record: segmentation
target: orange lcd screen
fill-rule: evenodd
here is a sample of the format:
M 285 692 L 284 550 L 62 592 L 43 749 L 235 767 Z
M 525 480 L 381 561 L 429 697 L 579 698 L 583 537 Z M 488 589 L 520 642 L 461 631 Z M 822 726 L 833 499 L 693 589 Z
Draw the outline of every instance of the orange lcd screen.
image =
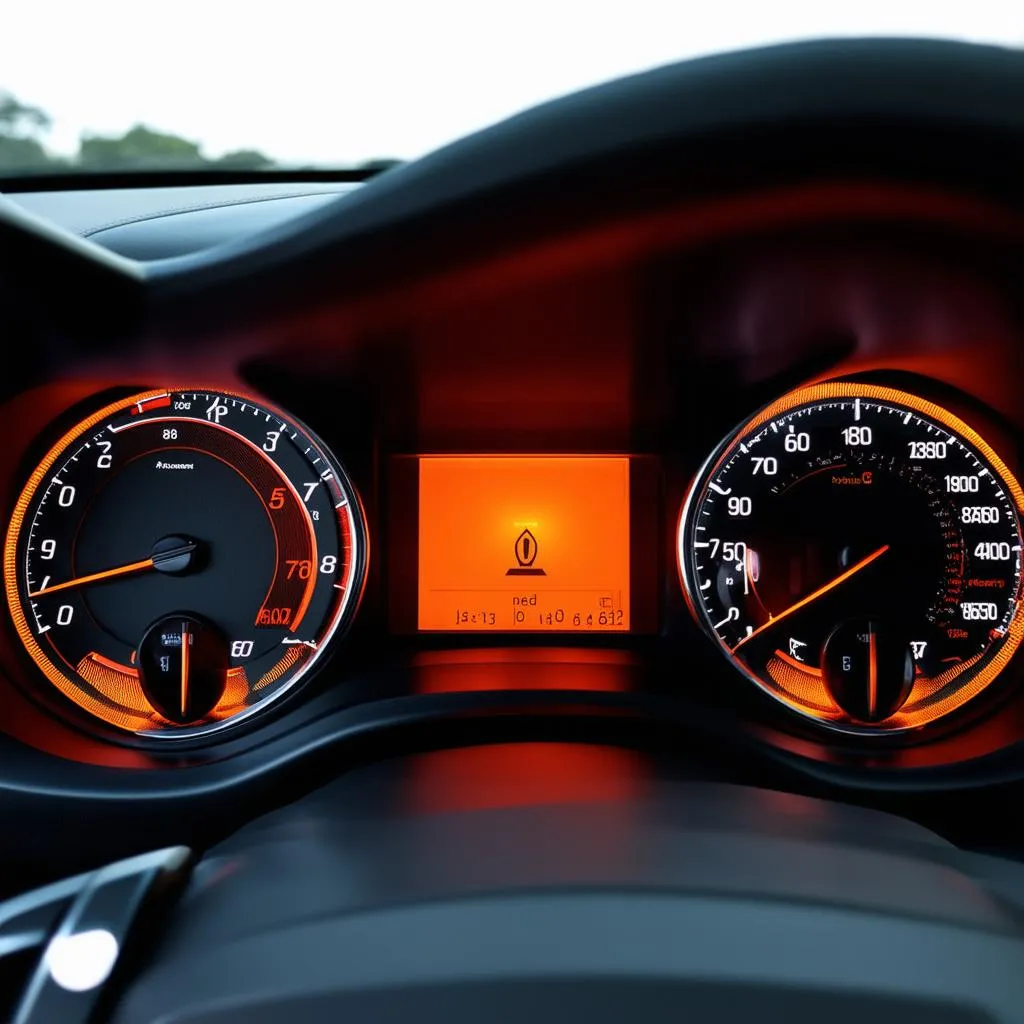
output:
M 630 629 L 630 466 L 628 457 L 494 456 L 425 457 L 419 459 L 418 628 L 425 631 L 533 631 L 622 632 Z

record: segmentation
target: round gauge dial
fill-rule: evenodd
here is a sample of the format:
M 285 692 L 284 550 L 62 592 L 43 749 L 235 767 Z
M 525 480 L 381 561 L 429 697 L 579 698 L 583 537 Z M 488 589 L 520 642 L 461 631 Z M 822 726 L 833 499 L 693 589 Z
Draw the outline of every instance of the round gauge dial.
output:
M 924 726 L 955 710 L 984 689 L 1004 667 L 1024 636 L 1021 605 L 1022 489 L 1004 463 L 974 430 L 944 409 L 911 394 L 868 384 L 838 383 L 809 387 L 789 394 L 740 427 L 713 456 L 692 489 L 679 523 L 678 556 L 686 596 L 694 613 L 742 672 L 778 700 L 820 722 L 851 731 L 899 731 Z
M 110 726 L 148 736 L 189 738 L 234 723 L 286 692 L 309 671 L 356 606 L 365 574 L 365 530 L 358 499 L 342 467 L 306 429 L 282 413 L 241 394 L 198 391 L 151 391 L 108 405 L 64 435 L 31 476 L 14 509 L 4 552 L 5 587 L 16 630 L 33 662 L 64 696 Z

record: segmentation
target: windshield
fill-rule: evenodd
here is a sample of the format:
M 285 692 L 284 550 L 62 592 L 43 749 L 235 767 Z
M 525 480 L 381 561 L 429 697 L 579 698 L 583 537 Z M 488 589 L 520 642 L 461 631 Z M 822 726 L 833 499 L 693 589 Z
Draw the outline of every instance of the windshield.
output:
M 542 101 L 612 78 L 693 56 L 774 42 L 825 36 L 928 36 L 1017 45 L 1024 39 L 1024 8 L 1006 0 L 974 0 L 969 4 L 867 0 L 848 5 L 808 4 L 806 0 L 686 3 L 640 0 L 614 4 L 527 0 L 511 5 L 452 0 L 346 3 L 299 0 L 263 5 L 215 0 L 154 4 L 128 0 L 91 0 L 87 3 L 11 4 L 0 22 L 0 178 L 24 174 L 176 169 L 360 168 L 407 160 Z

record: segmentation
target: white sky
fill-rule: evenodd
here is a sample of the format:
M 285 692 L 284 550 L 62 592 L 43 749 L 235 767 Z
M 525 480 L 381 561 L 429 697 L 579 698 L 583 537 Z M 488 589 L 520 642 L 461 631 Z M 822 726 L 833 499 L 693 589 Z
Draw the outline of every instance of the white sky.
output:
M 343 165 L 374 157 L 412 157 L 531 105 L 590 84 L 693 55 L 781 40 L 827 35 L 931 35 L 1019 45 L 1024 42 L 1024 4 L 1019 0 L 716 0 L 505 0 L 184 0 L 9 0 L 0 19 L 0 88 L 50 112 L 56 123 L 48 143 L 57 152 L 73 152 L 80 133 L 120 133 L 138 122 L 199 141 L 210 157 L 235 148 L 258 148 L 284 162 Z

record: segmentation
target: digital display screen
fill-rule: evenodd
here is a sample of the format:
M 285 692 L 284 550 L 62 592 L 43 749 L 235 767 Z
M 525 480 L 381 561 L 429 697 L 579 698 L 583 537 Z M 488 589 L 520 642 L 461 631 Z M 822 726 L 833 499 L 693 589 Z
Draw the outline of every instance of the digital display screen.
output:
M 418 585 L 418 629 L 422 631 L 571 632 L 621 632 L 630 630 L 630 459 L 623 456 L 421 456 L 419 460 Z

